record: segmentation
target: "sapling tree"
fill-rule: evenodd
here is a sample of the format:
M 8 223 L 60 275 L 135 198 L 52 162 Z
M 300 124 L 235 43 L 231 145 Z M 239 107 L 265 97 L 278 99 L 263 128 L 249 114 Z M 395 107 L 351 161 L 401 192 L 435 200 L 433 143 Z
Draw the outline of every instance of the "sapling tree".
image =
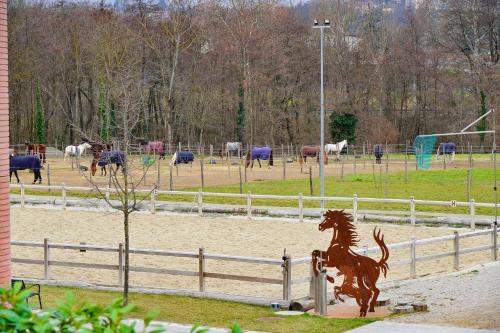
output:
M 124 304 L 128 304 L 129 282 L 129 272 L 130 262 L 129 258 L 130 240 L 129 228 L 130 224 L 130 215 L 139 208 L 140 203 L 157 189 L 155 185 L 150 192 L 138 192 L 138 188 L 149 169 L 149 163 L 144 169 L 139 155 L 134 155 L 133 147 L 136 140 L 133 134 L 134 130 L 140 122 L 140 102 L 143 96 L 136 72 L 125 69 L 114 76 L 114 81 L 109 91 L 115 102 L 113 116 L 114 127 L 113 144 L 113 150 L 109 152 L 105 150 L 100 154 L 99 161 L 107 163 L 108 175 L 104 178 L 97 176 L 91 176 L 93 167 L 87 172 L 82 173 L 98 194 L 99 198 L 105 200 L 108 205 L 121 213 L 123 218 L 124 246 L 124 284 L 123 294 Z M 106 194 L 106 187 L 113 194 L 113 200 Z M 120 168 L 115 164 L 118 160 L 121 164 Z M 118 153 L 118 149 L 123 155 L 123 160 Z M 107 142 L 100 141 L 104 146 Z M 86 133 L 86 137 L 92 137 Z M 93 166 L 97 168 L 93 160 Z

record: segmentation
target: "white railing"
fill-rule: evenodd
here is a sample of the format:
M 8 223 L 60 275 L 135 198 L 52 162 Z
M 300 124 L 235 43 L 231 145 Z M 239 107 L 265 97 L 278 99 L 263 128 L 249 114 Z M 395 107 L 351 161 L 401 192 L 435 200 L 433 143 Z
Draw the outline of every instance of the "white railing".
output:
M 268 284 L 281 285 L 283 294 L 281 301 L 287 303 L 292 300 L 292 289 L 293 285 L 309 283 L 309 297 L 314 297 L 313 275 L 310 269 L 310 276 L 299 276 L 292 279 L 292 267 L 305 264 L 311 266 L 311 257 L 293 259 L 288 254 L 280 259 L 263 258 L 205 253 L 203 248 L 199 248 L 197 252 L 185 252 L 168 250 L 146 249 L 131 248 L 129 253 L 144 255 L 193 259 L 198 261 L 198 270 L 185 270 L 138 266 L 130 266 L 130 272 L 140 272 L 153 274 L 198 277 L 198 292 L 203 293 L 207 292 L 205 280 L 209 278 Z M 496 261 L 499 246 L 497 240 L 498 228 L 493 227 L 490 229 L 460 234 L 456 231 L 451 235 L 430 238 L 417 240 L 413 235 L 409 241 L 390 244 L 386 247 L 392 252 L 388 262 L 391 269 L 407 265 L 409 269 L 409 278 L 417 278 L 417 262 L 431 261 L 451 256 L 453 257 L 453 270 L 460 270 L 460 255 L 484 251 L 491 251 L 491 261 Z M 122 286 L 124 274 L 124 246 L 120 243 L 117 247 L 82 244 L 71 244 L 51 243 L 45 238 L 43 242 L 21 241 L 12 241 L 11 246 L 43 248 L 43 259 L 12 258 L 13 263 L 36 265 L 44 265 L 43 281 L 58 280 L 51 275 L 50 268 L 56 267 L 80 268 L 118 271 L 118 278 L 116 286 Z M 262 265 L 281 266 L 282 278 L 274 278 L 220 273 L 206 271 L 206 260 L 238 262 Z M 55 249 L 84 252 L 88 251 L 117 253 L 116 264 L 109 264 L 52 260 L 50 257 L 50 249 Z M 417 247 L 447 241 L 453 241 L 453 250 L 429 255 L 417 256 Z M 460 239 L 491 235 L 489 244 L 461 249 Z M 364 247 L 355 251 L 359 255 L 377 254 L 381 251 L 378 246 L 369 248 Z M 395 251 L 410 249 L 408 259 L 392 260 Z M 241 299 L 242 295 L 229 294 L 236 300 Z M 263 297 L 254 297 L 262 302 Z M 295 294 L 294 299 L 302 298 Z M 150 288 L 159 288 L 156 286 L 146 286 Z M 303 297 L 308 295 L 299 295 Z
M 244 194 L 195 191 L 170 191 L 151 189 L 153 190 L 142 190 L 136 189 L 134 193 L 150 195 L 149 204 L 149 211 L 154 214 L 157 210 L 160 202 L 157 197 L 159 194 L 173 196 L 193 196 L 196 208 L 199 215 L 203 215 L 204 203 L 204 198 L 209 197 L 238 198 L 246 201 L 245 209 L 247 217 L 251 220 L 253 211 L 258 207 L 251 204 L 254 199 L 293 200 L 297 202 L 297 214 L 300 222 L 304 222 L 304 201 L 310 201 L 317 202 L 322 201 L 351 202 L 352 206 L 351 211 L 353 215 L 354 222 L 358 222 L 358 218 L 363 214 L 384 214 L 388 211 L 381 210 L 359 210 L 359 203 L 370 203 L 403 204 L 407 205 L 409 211 L 389 211 L 392 214 L 409 216 L 409 222 L 413 225 L 417 224 L 417 215 L 446 216 L 450 216 L 454 214 L 447 214 L 431 212 L 417 211 L 417 205 L 449 207 L 463 207 L 467 208 L 468 212 L 467 216 L 460 215 L 461 219 L 457 222 L 463 223 L 469 225 L 471 229 L 475 229 L 477 217 L 476 208 L 480 207 L 487 208 L 495 208 L 495 203 L 480 203 L 471 198 L 470 202 L 453 200 L 447 201 L 419 200 L 414 198 L 413 196 L 408 199 L 380 198 L 365 198 L 359 197 L 355 194 L 351 197 L 332 197 L 304 196 L 301 192 L 297 195 L 284 195 L 254 194 L 250 192 Z M 20 206 L 25 208 L 27 199 L 26 189 L 39 190 L 60 191 L 61 195 L 61 205 L 64 210 L 67 206 L 68 192 L 82 192 L 97 193 L 96 187 L 80 187 L 60 185 L 28 185 L 22 184 L 11 184 L 9 188 L 20 189 Z M 107 187 L 98 189 L 109 200 L 110 195 L 118 191 L 114 188 Z M 277 206 L 273 208 L 296 208 L 290 207 Z M 492 222 L 485 222 L 488 225 Z

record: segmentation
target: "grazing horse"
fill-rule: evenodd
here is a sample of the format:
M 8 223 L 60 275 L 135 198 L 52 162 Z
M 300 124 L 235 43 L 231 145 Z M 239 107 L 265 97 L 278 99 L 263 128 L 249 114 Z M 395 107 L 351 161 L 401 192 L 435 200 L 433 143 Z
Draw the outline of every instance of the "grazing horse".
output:
M 307 164 L 307 157 L 316 157 L 318 164 L 319 162 L 320 150 L 320 146 L 302 146 L 300 150 L 300 156 L 299 160 L 301 167 L 303 163 Z M 324 155 L 324 160 L 325 164 L 328 164 L 328 156 L 325 150 Z
M 66 161 L 67 157 L 70 156 L 74 156 L 78 158 L 86 152 L 86 150 L 91 148 L 92 147 L 89 143 L 85 142 L 77 146 L 71 145 L 66 147 L 65 150 L 64 157 L 64 161 Z
M 152 154 L 159 155 L 159 159 L 165 159 L 165 145 L 163 141 L 150 141 L 147 143 L 147 147 L 146 150 L 147 154 Z
M 101 176 L 107 176 L 106 166 L 109 164 L 115 164 L 116 168 L 115 173 L 119 170 L 120 166 L 122 167 L 122 171 L 126 171 L 124 166 L 126 159 L 125 161 L 125 156 L 123 152 L 117 151 L 105 151 L 101 153 L 95 153 L 91 164 L 91 168 L 92 176 L 95 176 L 96 171 L 98 165 L 101 170 Z
M 260 160 L 268 160 L 268 167 L 273 166 L 273 152 L 272 148 L 266 147 L 258 148 L 260 147 L 253 147 L 252 150 L 248 152 L 246 157 L 245 168 L 249 168 L 248 167 L 250 164 L 252 169 L 254 160 L 257 160 L 259 164 L 260 169 L 261 168 L 261 164 Z
M 41 162 L 40 158 L 36 155 L 32 155 L 20 156 L 11 155 L 9 158 L 10 169 L 9 178 L 9 182 L 11 179 L 12 173 L 14 173 L 18 183 L 20 182 L 17 171 L 22 170 L 28 169 L 33 171 L 34 175 L 34 179 L 33 183 L 34 185 L 38 179 L 41 184 L 42 180 L 40 169 L 41 169 Z
M 331 153 L 336 153 L 336 157 L 338 161 L 340 159 L 340 155 L 342 151 L 347 145 L 347 140 L 343 140 L 343 141 L 333 144 L 326 144 L 324 150 L 325 148 L 325 154 L 328 155 Z
M 192 152 L 188 151 L 178 151 L 180 152 L 175 152 L 173 156 L 170 164 L 173 165 L 181 164 L 182 163 L 186 164 L 191 163 L 194 161 L 194 155 Z
M 342 302 L 344 301 L 339 295 L 344 295 L 355 298 L 360 308 L 360 317 L 366 316 L 367 311 L 373 312 L 379 293 L 376 283 L 381 273 L 386 277 L 388 268 L 387 261 L 389 257 L 389 252 L 384 240 L 384 236 L 380 237 L 380 230 L 376 233 L 376 228 L 374 228 L 373 235 L 375 241 L 379 246 L 381 250 L 382 256 L 378 262 L 369 257 L 357 254 L 350 247 L 357 246 L 358 236 L 352 221 L 352 215 L 348 214 L 338 210 L 328 210 L 324 215 L 325 219 L 319 224 L 319 230 L 323 231 L 327 229 L 333 229 L 333 234 L 332 239 L 328 248 L 326 251 L 314 250 L 312 253 L 312 266 L 313 270 L 316 275 L 325 267 L 335 267 L 338 271 L 337 276 L 345 276 L 342 285 L 334 287 L 335 297 Z M 334 283 L 334 278 L 330 276 L 326 276 L 329 282 Z
M 44 144 L 32 144 L 27 141 L 25 142 L 26 150 L 26 155 L 38 155 L 41 161 L 42 165 L 46 163 L 46 145 Z
M 242 143 L 240 142 L 227 142 L 224 154 L 229 158 L 230 155 L 232 154 L 241 158 L 242 152 Z M 239 157 L 238 155 L 239 153 Z
M 375 145 L 374 146 L 374 155 L 376 159 L 376 163 L 379 164 L 381 164 L 381 160 L 384 154 L 383 144 L 377 144 Z
M 439 160 L 440 155 L 444 155 L 445 159 L 448 156 L 450 156 L 452 161 L 454 160 L 456 150 L 456 146 L 455 143 L 451 142 L 447 143 L 441 143 L 438 148 L 436 156 L 437 160 Z

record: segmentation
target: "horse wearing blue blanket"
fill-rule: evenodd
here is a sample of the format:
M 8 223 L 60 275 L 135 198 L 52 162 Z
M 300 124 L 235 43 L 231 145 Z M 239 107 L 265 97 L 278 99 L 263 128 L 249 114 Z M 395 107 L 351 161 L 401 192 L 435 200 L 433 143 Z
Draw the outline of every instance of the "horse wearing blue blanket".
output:
M 449 143 L 441 143 L 438 148 L 436 156 L 438 160 L 441 155 L 444 155 L 445 159 L 448 156 L 450 156 L 452 161 L 454 160 L 454 158 L 456 151 L 456 144 L 452 142 L 447 142 Z
M 194 160 L 194 155 L 192 152 L 188 151 L 178 151 L 180 152 L 176 152 L 176 156 L 174 164 L 175 164 L 186 163 L 184 164 L 192 163 Z
M 247 153 L 246 161 L 245 166 L 247 169 L 250 165 L 252 169 L 253 167 L 253 160 L 257 160 L 259 164 L 259 168 L 261 166 L 260 160 L 268 160 L 268 167 L 273 166 L 273 152 L 272 148 L 266 147 L 258 148 L 260 147 L 253 147 L 252 150 Z
M 41 162 L 40 158 L 36 155 L 16 156 L 9 156 L 10 168 L 9 180 L 11 180 L 12 173 L 14 173 L 18 183 L 20 182 L 17 171 L 22 170 L 28 169 L 33 171 L 34 175 L 34 179 L 33 183 L 34 185 L 38 179 L 40 184 L 42 180 L 40 171 L 41 167 Z
M 125 166 L 125 161 L 126 161 L 124 153 L 119 151 L 104 151 L 101 153 L 95 153 L 93 161 L 91 166 L 92 176 L 94 176 L 96 172 L 98 165 L 101 169 L 101 176 L 107 176 L 106 166 L 109 164 L 115 164 L 116 168 L 115 172 L 119 170 L 120 166 L 122 167 L 122 171 L 124 171 Z

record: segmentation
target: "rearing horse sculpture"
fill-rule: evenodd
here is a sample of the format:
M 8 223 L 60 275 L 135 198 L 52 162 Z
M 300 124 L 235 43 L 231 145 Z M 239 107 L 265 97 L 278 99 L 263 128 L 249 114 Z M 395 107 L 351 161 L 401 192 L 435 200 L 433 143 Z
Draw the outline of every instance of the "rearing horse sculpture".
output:
M 384 236 L 380 237 L 380 229 L 377 233 L 375 227 L 373 234 L 375 241 L 379 246 L 382 253 L 382 257 L 378 262 L 369 257 L 357 254 L 350 247 L 357 246 L 358 236 L 355 227 L 352 223 L 352 215 L 346 213 L 342 210 L 328 210 L 324 215 L 325 218 L 319 226 L 319 230 L 333 229 L 333 236 L 330 245 L 326 251 L 314 250 L 312 253 L 312 267 L 316 276 L 323 267 L 333 267 L 339 270 L 336 276 L 345 276 L 342 285 L 334 287 L 335 297 L 342 302 L 344 301 L 339 295 L 344 295 L 355 298 L 357 303 L 360 307 L 360 317 L 366 316 L 367 311 L 373 312 L 380 290 L 375 286 L 381 272 L 386 277 L 388 268 L 387 261 L 389 257 L 389 252 L 384 240 Z M 329 282 L 334 283 L 334 278 L 330 276 L 326 276 Z

